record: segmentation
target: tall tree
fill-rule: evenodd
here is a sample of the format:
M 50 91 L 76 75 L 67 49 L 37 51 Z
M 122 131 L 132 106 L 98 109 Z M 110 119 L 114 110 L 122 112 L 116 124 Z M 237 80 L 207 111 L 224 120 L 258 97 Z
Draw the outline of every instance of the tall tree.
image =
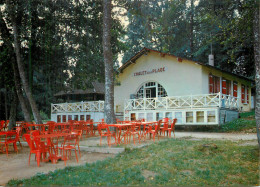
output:
M 15 6 L 11 4 L 9 0 L 6 0 L 7 8 L 8 12 L 10 16 L 13 29 L 14 41 L 14 43 L 16 58 L 17 63 L 19 72 L 23 87 L 25 91 L 27 97 L 29 101 L 33 114 L 35 120 L 37 124 L 42 124 L 42 122 L 41 117 L 31 91 L 29 87 L 28 81 L 25 73 L 24 66 L 21 56 L 20 47 L 21 44 L 20 43 L 18 31 L 17 26 L 17 18 L 15 14 L 16 10 Z
M 112 6 L 111 4 L 111 0 L 103 0 L 103 44 L 102 42 L 103 48 L 104 59 L 105 69 L 105 104 L 104 108 L 105 118 L 106 123 L 110 124 L 115 123 L 114 104 L 114 79 L 113 72 L 114 74 L 113 67 L 113 57 L 111 47 L 111 10 Z
M 260 30 L 259 32 L 260 26 L 259 21 L 260 17 L 258 16 L 260 16 L 259 11 L 260 13 L 260 5 L 259 0 L 255 0 L 256 5 L 254 17 L 254 49 L 255 67 L 255 73 L 256 91 L 256 103 L 255 112 L 256 124 L 257 132 L 258 144 L 260 148 L 260 43 L 259 36 Z

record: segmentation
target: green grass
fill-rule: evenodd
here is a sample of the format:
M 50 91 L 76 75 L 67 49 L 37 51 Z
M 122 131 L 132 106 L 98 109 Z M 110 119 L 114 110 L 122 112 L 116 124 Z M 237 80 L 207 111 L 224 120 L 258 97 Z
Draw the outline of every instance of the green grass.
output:
M 82 166 L 76 167 L 70 167 L 45 174 L 39 174 L 29 179 L 17 180 L 12 180 L 6 185 L 23 185 L 27 186 L 56 185 L 77 186 L 75 185 L 94 186 L 121 186 L 130 185 L 155 186 L 160 185 L 177 186 L 206 185 L 213 186 L 244 185 L 254 186 L 259 184 L 259 165 L 258 161 L 259 155 L 259 150 L 257 146 L 241 146 L 242 142 L 220 141 L 207 141 L 209 140 L 198 141 L 169 139 L 169 140 L 155 143 L 149 146 L 139 149 L 127 149 L 124 153 L 118 154 L 115 158 L 111 158 Z M 204 145 L 210 145 L 209 147 Z
M 227 123 L 226 124 L 221 126 L 220 129 L 217 129 L 221 132 L 239 132 L 237 131 L 244 132 L 251 132 L 256 133 L 256 127 L 255 112 L 253 111 L 251 112 L 240 113 L 240 118 L 237 119 Z

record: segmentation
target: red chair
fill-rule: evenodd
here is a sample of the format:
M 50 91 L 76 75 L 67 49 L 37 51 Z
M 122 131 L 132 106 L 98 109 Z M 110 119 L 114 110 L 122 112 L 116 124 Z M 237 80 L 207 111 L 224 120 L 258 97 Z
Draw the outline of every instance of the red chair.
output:
M 8 131 L 8 132 L 3 133 L 5 134 L 0 134 L 0 139 L 1 151 L 4 152 L 3 150 L 5 147 L 5 150 L 8 157 L 8 150 L 9 144 L 13 144 L 14 149 L 18 154 L 17 144 L 16 146 L 18 139 L 18 135 L 17 133 L 12 131 Z
M 163 118 L 161 121 L 159 128 L 160 134 L 160 136 L 162 132 L 165 137 L 165 132 L 168 132 L 168 128 L 170 121 L 170 119 L 168 118 Z M 163 127 L 160 126 L 163 125 Z M 168 134 L 167 135 L 168 137 Z
M 153 141 L 155 141 L 155 137 L 157 134 L 158 138 L 159 141 L 159 135 L 158 135 L 160 124 L 161 123 L 158 124 L 153 126 L 149 126 L 148 134 L 149 133 L 150 134 L 150 138 L 151 140 L 151 135 L 153 135 Z
M 101 146 L 102 138 L 103 136 L 107 137 L 108 145 L 111 146 L 111 137 L 112 135 L 115 139 L 115 144 L 116 142 L 116 136 L 115 132 L 111 132 L 107 124 L 98 124 L 98 131 L 100 135 L 100 144 Z
M 135 145 L 135 137 L 137 134 L 138 138 L 140 144 L 141 135 L 140 134 L 141 129 L 141 125 L 137 124 L 132 124 L 134 125 L 130 126 L 130 129 L 128 133 L 130 137 L 129 140 L 129 144 L 131 140 L 131 136 L 133 136 L 133 141 Z
M 167 132 L 167 136 L 169 133 L 169 137 L 171 137 L 171 132 L 173 132 L 174 133 L 174 137 L 175 139 L 175 125 L 177 121 L 176 117 L 175 120 L 174 118 L 170 128 L 168 128 Z
M 21 126 L 19 127 L 15 127 L 10 131 L 12 131 L 16 132 L 18 136 L 17 137 L 17 141 L 18 141 L 21 148 L 22 148 L 22 145 L 20 141 L 20 137 L 22 133 L 23 127 Z
M 30 160 L 31 154 L 35 154 L 36 155 L 37 165 L 39 168 L 42 156 L 42 154 L 45 160 L 46 158 L 46 156 L 49 151 L 48 147 L 46 146 L 44 142 L 40 142 L 40 140 L 35 136 L 39 135 L 39 131 L 35 130 L 37 131 L 33 131 L 29 134 L 25 134 L 23 135 L 23 139 L 28 143 L 30 150 L 29 156 L 29 160 L 28 165 L 30 165 Z
M 77 145 L 79 150 L 79 136 L 78 131 L 76 134 L 72 133 L 71 135 L 64 137 L 64 141 L 60 147 L 58 147 L 62 153 L 62 158 L 64 161 L 66 167 L 66 162 L 68 159 L 68 151 L 70 156 L 71 155 L 71 151 L 74 150 L 75 152 L 75 154 L 77 162 L 78 162 L 77 149 Z M 80 151 L 79 152 L 80 154 Z
M 6 121 L 2 120 L 0 122 L 0 131 L 4 130 L 5 122 Z

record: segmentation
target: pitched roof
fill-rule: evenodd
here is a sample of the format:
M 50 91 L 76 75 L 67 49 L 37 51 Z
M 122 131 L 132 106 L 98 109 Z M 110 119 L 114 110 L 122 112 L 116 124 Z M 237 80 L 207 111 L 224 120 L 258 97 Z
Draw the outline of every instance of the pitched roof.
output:
M 101 94 L 105 94 L 104 83 L 101 83 L 97 81 L 93 81 L 95 82 L 92 82 L 93 88 L 88 88 L 85 90 L 80 89 L 65 91 L 61 91 L 53 95 L 55 96 L 72 95 L 88 94 L 92 93 Z
M 215 69 L 231 75 L 236 76 L 240 78 L 244 79 L 248 81 L 254 82 L 255 81 L 251 79 L 228 71 L 227 70 L 223 70 L 217 67 L 206 64 L 199 62 L 184 58 L 178 57 L 174 55 L 167 53 L 165 53 L 155 50 L 144 47 L 143 49 L 142 49 L 138 52 L 132 57 L 124 64 L 118 69 L 121 74 L 125 68 L 126 69 L 129 65 L 134 64 L 135 64 L 137 59 L 141 57 L 141 56 L 146 54 L 147 55 L 150 51 L 153 52 L 159 53 L 163 58 L 165 55 L 174 57 L 179 59 L 188 60 L 195 63 L 211 69 Z

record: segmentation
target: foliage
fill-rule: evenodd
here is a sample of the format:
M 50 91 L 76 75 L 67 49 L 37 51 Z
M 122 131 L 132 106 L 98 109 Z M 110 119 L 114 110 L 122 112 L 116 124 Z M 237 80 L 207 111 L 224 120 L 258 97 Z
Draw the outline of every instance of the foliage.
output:
M 205 140 L 201 141 L 179 140 L 171 139 L 166 141 L 158 142 L 147 147 L 139 149 L 135 149 L 119 154 L 114 158 L 110 158 L 105 160 L 83 166 L 75 167 L 68 167 L 51 172 L 47 174 L 39 174 L 29 179 L 17 180 L 11 180 L 7 185 L 11 186 L 16 185 L 32 186 L 51 185 L 74 186 L 78 185 L 91 186 L 122 186 L 129 185 L 156 186 L 160 185 L 169 186 L 200 186 L 204 185 L 211 186 L 222 186 L 239 185 L 246 186 L 259 185 L 258 175 L 259 171 L 258 163 L 259 151 L 256 146 L 241 146 L 242 142 L 220 141 L 213 141 Z M 203 148 L 213 144 L 214 147 L 209 149 Z
M 153 1 L 149 1 L 125 0 L 123 5 L 126 7 L 129 24 L 127 31 L 126 44 L 129 48 L 124 55 L 123 61 L 125 62 L 143 47 L 153 48 L 163 52 L 170 53 L 178 56 L 192 59 L 204 63 L 208 63 L 208 56 L 211 52 L 211 44 L 215 60 L 215 66 L 242 75 L 249 77 L 254 77 L 253 54 L 253 16 L 255 4 L 253 0 L 244 1 L 240 0 L 236 1 L 228 0 L 201 0 L 191 6 L 192 1 L 182 0 L 169 1 L 165 0 Z
M 22 44 L 21 51 L 26 73 L 35 99 L 40 110 L 47 114 L 50 114 L 50 104 L 56 102 L 54 94 L 62 90 L 73 89 L 85 89 L 91 85 L 91 81 L 95 80 L 104 81 L 104 69 L 102 53 L 102 1 L 96 1 L 92 0 L 84 1 L 73 1 L 65 0 L 61 1 L 43 0 L 14 0 L 17 10 L 19 36 Z M 1 71 L 0 80 L 0 88 L 9 87 L 13 87 L 13 74 L 10 61 L 10 57 L 12 57 L 13 51 L 7 51 L 5 47 L 8 44 L 0 42 L 0 67 Z M 114 58 L 125 48 L 119 39 L 124 33 L 123 29 L 118 20 L 113 17 L 112 36 L 112 47 Z M 0 1 L 1 10 L 1 14 L 7 25 L 10 25 L 10 18 L 5 9 L 5 1 Z M 6 37 L 0 34 L 0 38 Z M 12 42 L 12 37 L 8 39 Z

